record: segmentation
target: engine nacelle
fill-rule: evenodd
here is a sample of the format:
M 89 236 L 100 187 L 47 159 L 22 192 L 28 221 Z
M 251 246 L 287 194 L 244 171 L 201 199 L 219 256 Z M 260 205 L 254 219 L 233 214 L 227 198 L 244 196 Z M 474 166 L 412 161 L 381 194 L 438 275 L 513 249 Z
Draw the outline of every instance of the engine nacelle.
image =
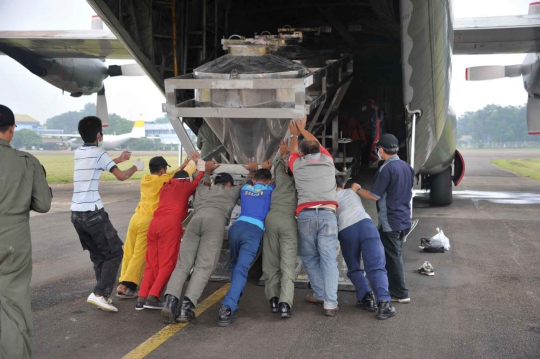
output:
M 536 53 L 527 55 L 522 65 L 498 66 L 483 66 L 466 68 L 466 81 L 479 81 L 492 80 L 501 78 L 522 76 L 524 87 L 528 94 L 529 98 L 527 104 L 527 117 L 528 133 L 531 135 L 540 135 L 540 54 Z

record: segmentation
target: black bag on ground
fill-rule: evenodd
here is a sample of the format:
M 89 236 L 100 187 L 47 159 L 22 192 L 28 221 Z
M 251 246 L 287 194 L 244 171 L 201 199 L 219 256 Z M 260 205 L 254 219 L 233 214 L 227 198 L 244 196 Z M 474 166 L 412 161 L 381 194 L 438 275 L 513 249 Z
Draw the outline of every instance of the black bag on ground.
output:
M 444 253 L 445 249 L 443 244 L 441 240 L 434 238 L 421 238 L 421 242 L 420 249 L 421 249 L 425 252 L 434 253 Z

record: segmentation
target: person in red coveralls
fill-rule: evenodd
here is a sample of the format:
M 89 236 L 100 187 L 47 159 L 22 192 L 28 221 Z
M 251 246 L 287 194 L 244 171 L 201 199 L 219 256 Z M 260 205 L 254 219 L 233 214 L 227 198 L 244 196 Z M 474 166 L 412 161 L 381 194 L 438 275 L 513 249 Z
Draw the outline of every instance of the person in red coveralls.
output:
M 201 170 L 191 183 L 189 175 L 186 171 L 182 170 L 177 172 L 171 180 L 164 184 L 160 192 L 160 198 L 158 207 L 150 224 L 148 232 L 148 244 L 146 258 L 146 266 L 136 305 L 136 310 L 149 309 L 163 309 L 163 304 L 159 298 L 175 267 L 179 252 L 181 239 L 183 232 L 182 223 L 188 212 L 188 200 L 194 194 L 197 187 L 204 174 Z

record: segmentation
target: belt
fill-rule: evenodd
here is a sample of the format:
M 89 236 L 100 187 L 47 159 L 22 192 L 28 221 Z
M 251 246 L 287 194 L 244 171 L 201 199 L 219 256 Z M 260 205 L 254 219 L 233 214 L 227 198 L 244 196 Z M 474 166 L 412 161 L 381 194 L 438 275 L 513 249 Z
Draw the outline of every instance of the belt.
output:
M 317 211 L 315 212 L 322 211 L 328 211 L 334 214 L 336 214 L 336 211 L 334 209 L 325 207 L 320 207 L 316 208 L 306 208 L 301 211 Z

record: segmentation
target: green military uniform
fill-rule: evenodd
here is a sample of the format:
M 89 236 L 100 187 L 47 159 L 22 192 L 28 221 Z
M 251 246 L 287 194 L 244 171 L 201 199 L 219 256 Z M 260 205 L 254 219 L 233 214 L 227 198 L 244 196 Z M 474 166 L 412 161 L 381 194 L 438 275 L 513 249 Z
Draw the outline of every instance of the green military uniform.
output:
M 286 163 L 283 158 L 277 158 L 273 164 L 275 171 L 275 181 L 276 187 L 272 193 L 271 206 L 265 220 L 265 233 L 263 239 L 263 272 L 265 280 L 265 292 L 268 300 L 274 297 L 279 297 L 279 303 L 285 302 L 292 307 L 294 292 L 295 266 L 297 254 L 298 233 L 295 212 L 297 205 L 297 195 L 294 183 L 294 179 L 285 172 Z
M 221 143 L 217 136 L 214 133 L 207 123 L 203 119 L 203 123 L 199 130 L 197 137 L 197 146 L 200 150 L 200 155 L 202 159 L 213 150 L 221 145 Z M 213 158 L 219 159 L 220 158 L 219 154 L 224 151 L 222 150 L 215 154 L 214 154 Z
M 27 358 L 32 357 L 32 345 L 33 327 L 30 303 L 30 283 L 32 271 L 29 215 L 30 209 L 43 214 L 50 209 L 52 197 L 51 191 L 47 184 L 45 171 L 39 161 L 33 155 L 13 149 L 8 142 L 0 139 L 0 278 L 0 358 L 12 359 Z

